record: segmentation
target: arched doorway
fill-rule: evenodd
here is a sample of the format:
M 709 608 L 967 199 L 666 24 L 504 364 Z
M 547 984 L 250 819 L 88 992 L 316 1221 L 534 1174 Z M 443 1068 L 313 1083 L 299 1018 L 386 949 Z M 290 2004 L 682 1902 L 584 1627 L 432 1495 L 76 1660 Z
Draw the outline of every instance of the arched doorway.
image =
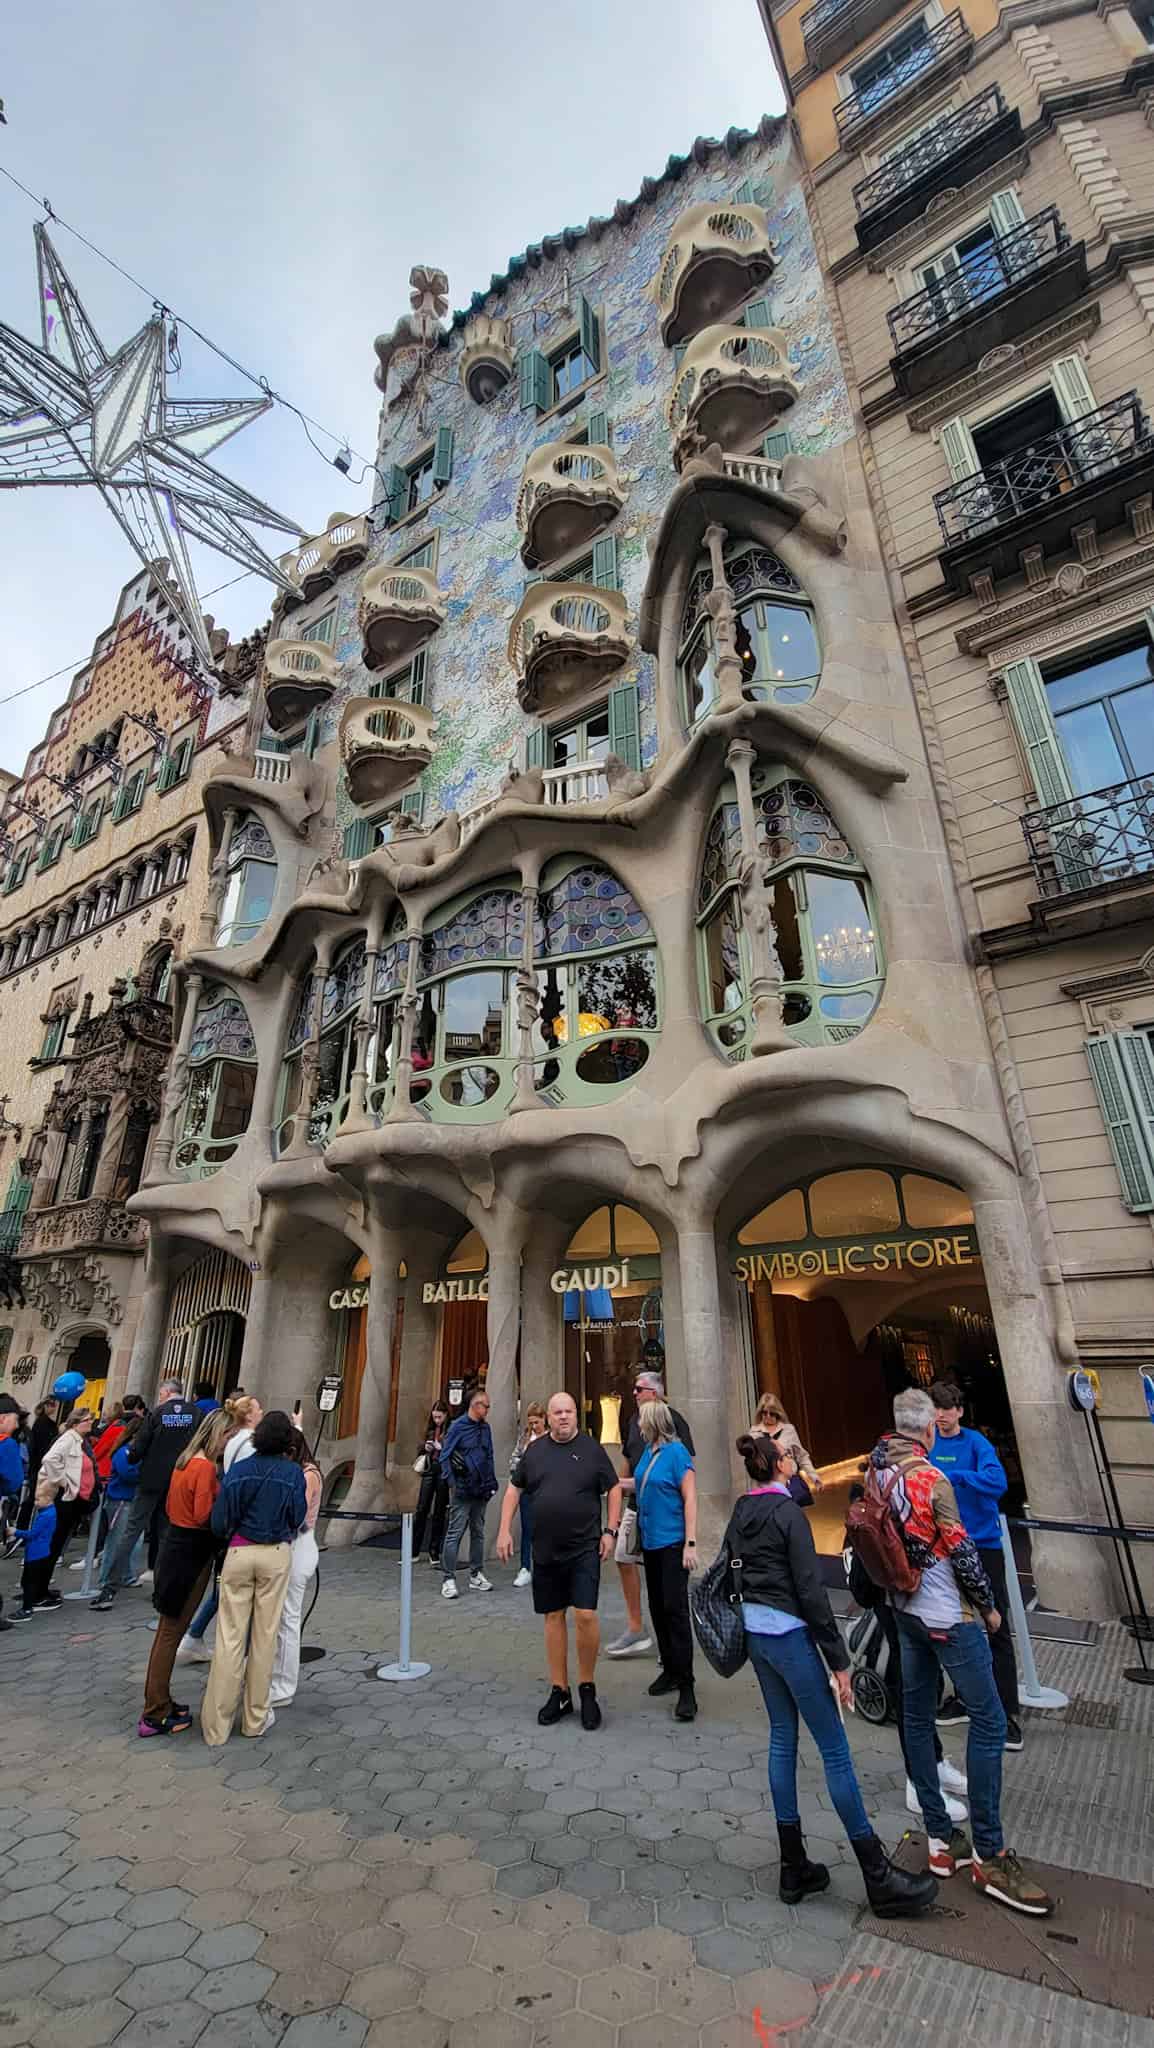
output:
M 78 1335 L 66 1334 L 55 1351 L 49 1378 L 49 1391 L 53 1382 L 65 1372 L 79 1372 L 84 1375 L 86 1386 L 84 1394 L 78 1398 L 77 1405 L 85 1405 L 98 1414 L 104 1398 L 110 1362 L 110 1348 L 107 1336 L 103 1330 L 93 1329 Z
M 871 1164 L 813 1175 L 778 1195 L 741 1225 L 730 1241 L 730 1261 L 747 1303 L 757 1389 L 778 1396 L 824 1481 L 810 1518 L 819 1551 L 840 1552 L 849 1487 L 863 1458 L 892 1420 L 892 1397 L 905 1386 L 949 1379 L 964 1391 L 967 1425 L 986 1433 L 999 1452 L 1014 1494 L 1021 1491 L 1020 1464 L 969 1198 L 961 1188 L 931 1175 Z
M 211 1382 L 218 1399 L 236 1388 L 251 1290 L 251 1276 L 248 1269 L 224 1250 L 211 1250 L 194 1261 L 177 1280 L 172 1292 L 168 1327 L 160 1378 L 179 1381 L 188 1393 L 199 1379 Z
M 638 1211 L 616 1202 L 595 1208 L 569 1240 L 562 1264 L 549 1283 L 563 1299 L 564 1386 L 577 1403 L 581 1426 L 612 1450 L 620 1447 L 634 1412 L 633 1378 L 642 1366 L 663 1372 L 665 1359 L 660 1243 L 655 1229 Z
M 355 1437 L 359 1426 L 361 1389 L 366 1359 L 368 1308 L 371 1273 L 369 1259 L 363 1255 L 355 1262 L 346 1285 L 333 1291 L 329 1304 L 343 1314 L 343 1322 L 337 1333 L 334 1368 L 342 1378 L 341 1398 L 332 1423 L 326 1426 L 326 1432 L 335 1442 Z M 394 1441 L 399 1387 L 399 1365 L 404 1317 L 404 1294 L 398 1299 L 392 1350 L 392 1386 L 387 1437 L 390 1444 Z M 407 1276 L 403 1261 L 397 1273 L 401 1281 Z

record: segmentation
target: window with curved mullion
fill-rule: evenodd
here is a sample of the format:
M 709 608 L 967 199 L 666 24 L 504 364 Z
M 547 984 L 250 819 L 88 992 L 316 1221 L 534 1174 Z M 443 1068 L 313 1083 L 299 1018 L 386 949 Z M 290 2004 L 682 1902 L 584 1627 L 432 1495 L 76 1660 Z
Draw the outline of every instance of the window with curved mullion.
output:
M 258 935 L 270 912 L 275 894 L 277 875 L 276 855 L 271 838 L 260 819 L 249 812 L 238 821 L 230 843 L 226 866 L 226 887 L 214 942 L 217 947 L 235 947 L 247 944 Z
M 743 664 L 743 695 L 751 702 L 801 703 L 813 696 L 820 680 L 821 654 L 811 605 L 801 585 L 779 557 L 756 542 L 731 540 L 725 550 L 726 571 L 737 609 L 737 650 Z M 718 690 L 714 660 L 714 628 L 704 602 L 713 582 L 709 558 L 703 557 L 691 578 L 682 617 L 678 662 L 683 718 L 691 729 L 716 708 Z
M 200 997 L 189 1046 L 189 1076 L 184 1112 L 173 1160 L 182 1176 L 193 1179 L 211 1176 L 232 1157 L 249 1124 L 257 1074 L 257 1049 L 244 1004 L 220 983 L 208 983 Z
M 411 1099 L 432 1121 L 489 1121 L 507 1112 L 516 1089 L 517 1037 L 514 1009 L 515 982 L 523 951 L 524 907 L 519 887 L 489 885 L 447 907 L 421 936 L 418 988 L 419 1002 L 413 1035 Z
M 566 856 L 549 864 L 543 875 L 534 940 L 538 996 L 534 1085 L 541 1099 L 554 1104 L 607 1100 L 635 1079 L 648 1062 L 660 1028 L 660 998 L 657 949 L 649 920 L 629 890 L 604 866 Z
M 777 767 L 760 765 L 753 776 L 759 850 L 764 858 L 767 891 L 783 978 L 783 1023 L 802 1044 L 840 1043 L 857 1035 L 877 1007 L 885 977 L 869 878 L 814 788 Z M 741 837 L 735 788 L 730 784 L 722 789 L 707 832 L 698 893 L 699 956 L 703 1006 L 707 1029 L 724 1058 L 736 1062 L 747 1058 L 753 1034 L 750 943 L 743 926 L 739 884 Z

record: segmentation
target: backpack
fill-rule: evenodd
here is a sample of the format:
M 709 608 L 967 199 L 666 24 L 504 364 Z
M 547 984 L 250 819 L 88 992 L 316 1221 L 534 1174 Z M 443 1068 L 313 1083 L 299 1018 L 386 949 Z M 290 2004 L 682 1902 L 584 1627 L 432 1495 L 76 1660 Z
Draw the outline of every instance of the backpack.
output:
M 872 1467 L 867 1473 L 862 1497 L 851 1503 L 846 1515 L 846 1543 L 874 1585 L 885 1591 L 908 1595 L 916 1592 L 921 1582 L 921 1571 L 910 1562 L 891 1500 L 896 1475 L 884 1486 Z

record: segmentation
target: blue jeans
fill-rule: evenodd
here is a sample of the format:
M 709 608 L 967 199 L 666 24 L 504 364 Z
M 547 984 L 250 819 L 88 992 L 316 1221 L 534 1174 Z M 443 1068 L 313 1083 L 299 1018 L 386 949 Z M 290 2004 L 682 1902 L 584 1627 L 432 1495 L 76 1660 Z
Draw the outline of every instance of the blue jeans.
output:
M 219 1603 L 219 1578 L 215 1575 L 190 1624 L 186 1634 L 198 1641 L 202 1641 L 210 1624 L 216 1615 Z
M 776 1636 L 747 1634 L 746 1643 L 770 1718 L 769 1781 L 776 1818 L 780 1824 L 798 1823 L 797 1778 L 799 1715 L 804 1720 L 820 1752 L 831 1799 L 851 1842 L 871 1838 L 873 1831 L 861 1797 L 842 1720 L 830 1686 L 829 1676 L 807 1626 Z
M 483 1570 L 485 1547 L 485 1522 L 488 1500 L 459 1496 L 455 1491 L 451 1491 L 446 1533 L 442 1561 L 443 1578 L 449 1579 L 455 1576 L 459 1548 L 467 1527 L 470 1536 L 469 1553 L 470 1572 L 475 1575 Z
M 967 1770 L 974 1847 L 981 1858 L 999 1854 L 1003 1846 L 1000 1807 L 1006 1716 L 995 1685 L 989 1637 L 984 1626 L 975 1622 L 957 1624 L 948 1630 L 930 1632 L 918 1617 L 897 1613 L 901 1651 L 905 1747 L 926 1830 L 931 1837 L 948 1842 L 952 1829 L 939 1784 L 933 1741 L 940 1666 L 946 1672 L 969 1715 Z
M 530 1501 L 523 1491 L 520 1495 L 519 1515 L 520 1519 L 520 1563 L 523 1570 L 532 1571 L 532 1535 L 533 1519 Z

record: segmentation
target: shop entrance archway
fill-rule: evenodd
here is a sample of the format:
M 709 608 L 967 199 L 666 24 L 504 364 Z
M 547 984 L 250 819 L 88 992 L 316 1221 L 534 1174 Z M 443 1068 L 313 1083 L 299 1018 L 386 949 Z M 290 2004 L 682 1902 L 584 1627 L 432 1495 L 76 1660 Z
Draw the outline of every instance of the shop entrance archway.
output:
M 779 1398 L 824 1481 L 810 1518 L 820 1552 L 840 1552 L 849 1487 L 866 1452 L 892 1421 L 892 1399 L 903 1387 L 947 1379 L 960 1384 L 966 1399 L 966 1423 L 990 1436 L 1008 1473 L 1011 1507 L 1021 1496 L 1020 1465 L 970 1202 L 962 1188 L 930 1175 L 872 1164 L 814 1175 L 783 1191 L 740 1226 L 730 1241 L 730 1264 L 745 1298 L 758 1388 Z
M 76 1404 L 88 1407 L 98 1415 L 105 1395 L 110 1359 L 110 1348 L 107 1334 L 99 1328 L 66 1332 L 55 1348 L 48 1381 L 49 1390 L 55 1380 L 66 1372 L 78 1372 L 84 1375 L 86 1383 L 85 1391 Z
M 665 1333 L 662 1300 L 660 1239 L 652 1226 L 637 1210 L 615 1203 L 595 1208 L 572 1236 L 551 1285 L 563 1298 L 563 1384 L 577 1404 L 581 1426 L 614 1453 L 619 1450 L 635 1411 L 632 1389 L 635 1373 L 642 1368 L 665 1372 Z

